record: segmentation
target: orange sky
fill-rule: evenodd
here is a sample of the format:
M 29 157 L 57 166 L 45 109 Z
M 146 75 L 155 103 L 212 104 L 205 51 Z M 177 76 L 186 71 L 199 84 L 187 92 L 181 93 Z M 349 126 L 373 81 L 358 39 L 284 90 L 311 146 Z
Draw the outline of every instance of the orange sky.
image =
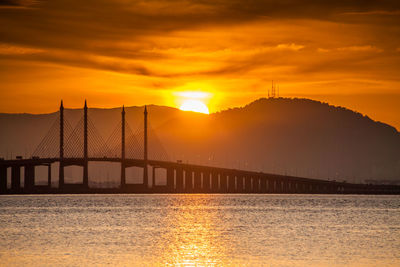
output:
M 52 1 L 6 0 L 0 3 L 0 112 L 23 112 L 38 113 L 56 111 L 62 97 L 67 107 L 80 107 L 86 97 L 91 107 L 112 107 L 126 105 L 160 104 L 179 107 L 184 98 L 178 93 L 185 91 L 202 91 L 208 93 L 204 100 L 212 112 L 229 107 L 243 105 L 267 94 L 272 79 L 279 84 L 281 97 L 305 97 L 344 106 L 400 128 L 400 1 L 325 1 L 305 0 L 271 1 L 207 0 L 199 1 L 183 0 L 161 1 L 98 0 L 78 1 L 56 0 Z

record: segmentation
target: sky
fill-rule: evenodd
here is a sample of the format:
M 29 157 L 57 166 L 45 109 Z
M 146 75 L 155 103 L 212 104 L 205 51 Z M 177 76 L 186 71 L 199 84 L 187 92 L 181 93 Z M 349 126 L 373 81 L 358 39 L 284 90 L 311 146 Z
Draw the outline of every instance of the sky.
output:
M 141 1 L 119 0 L 89 0 L 81 1 L 59 0 L 44 1 L 24 0 L 0 0 L 0 112 L 15 113 L 43 113 L 56 111 L 62 98 L 66 107 L 76 108 L 83 106 L 84 99 L 88 100 L 89 107 L 110 107 L 155 104 L 179 107 L 194 91 L 212 112 L 236 106 L 242 106 L 256 99 L 267 96 L 273 80 L 279 87 L 280 96 L 309 98 L 352 109 L 400 129 L 400 1 L 345 0 L 331 1 L 303 0 L 198 0 Z

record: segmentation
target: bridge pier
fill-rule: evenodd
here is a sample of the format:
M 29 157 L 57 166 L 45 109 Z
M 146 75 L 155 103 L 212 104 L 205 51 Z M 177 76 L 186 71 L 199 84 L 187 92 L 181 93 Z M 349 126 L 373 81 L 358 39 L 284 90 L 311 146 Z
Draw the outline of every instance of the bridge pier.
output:
M 24 191 L 26 191 L 28 192 L 32 191 L 35 185 L 35 166 L 33 165 L 25 165 L 24 168 Z
M 85 189 L 89 188 L 88 181 L 88 162 L 86 159 L 83 166 L 83 186 Z
M 273 179 L 275 178 L 271 179 L 272 185 L 272 192 L 275 193 L 280 193 L 279 186 L 279 180 L 277 179 Z
M 260 177 L 260 188 L 259 192 L 262 193 L 266 193 L 267 191 L 267 179 L 265 177 L 261 176 Z
M 259 193 L 260 191 L 260 177 L 256 176 L 254 176 L 252 180 L 252 192 L 255 193 Z
M 275 180 L 271 178 L 269 178 L 268 181 L 268 189 L 269 187 L 268 192 L 271 193 L 276 193 L 276 189 L 277 185 Z
M 215 171 L 211 173 L 211 191 L 214 192 L 218 192 L 219 190 L 219 174 Z
M 185 191 L 186 193 L 190 193 L 193 192 L 193 174 L 192 170 L 187 169 L 186 168 L 184 172 L 185 180 Z
M 320 193 L 319 187 L 320 187 L 318 183 L 314 183 L 313 188 L 313 193 L 316 194 Z
M 281 183 L 282 187 L 282 193 L 286 194 L 289 193 L 289 184 L 287 180 L 288 179 L 282 179 Z
M 21 187 L 20 170 L 20 166 L 18 165 L 13 165 L 11 169 L 11 190 L 15 192 L 19 191 Z
M 48 187 L 51 188 L 52 177 L 51 164 L 52 163 L 49 163 L 48 168 Z
M 167 191 L 169 192 L 173 192 L 174 190 L 174 169 L 172 168 L 168 168 L 166 169 L 167 175 Z
M 244 192 L 248 193 L 252 192 L 251 183 L 252 177 L 248 176 L 245 176 L 244 181 L 245 179 Z
M 203 173 L 202 187 L 204 193 L 212 191 L 210 190 L 211 186 L 210 181 L 210 172 L 206 171 L 204 172 Z
M 296 180 L 294 184 L 294 189 L 296 194 L 298 194 L 302 193 L 301 190 L 301 184 L 300 182 Z
M 284 193 L 283 186 L 283 180 L 281 179 L 277 179 L 277 192 L 281 194 Z
M 229 173 L 228 180 L 228 191 L 226 192 L 233 193 L 234 193 L 236 188 L 236 182 L 235 175 L 231 173 Z
M 194 185 L 193 192 L 200 193 L 202 191 L 201 184 L 201 174 L 200 170 L 194 170 L 193 173 L 194 179 L 193 177 L 194 181 Z
M 244 191 L 244 177 L 240 174 L 236 176 L 236 191 L 240 193 L 243 193 Z
M 219 186 L 219 192 L 224 193 L 228 192 L 227 191 L 228 182 L 228 178 L 227 174 L 222 172 L 222 173 L 219 174 L 220 179 L 219 182 L 220 182 L 219 184 L 220 188 Z
M 269 191 L 271 193 L 276 193 L 276 189 L 277 185 L 276 181 L 274 179 L 270 178 L 268 181 Z
M 7 191 L 7 167 L 5 166 L 0 166 L 0 193 L 6 193 Z
M 307 187 L 306 183 L 303 182 L 299 185 L 301 185 L 301 193 L 307 194 L 305 193 L 309 192 L 307 191 Z M 326 193 L 326 186 L 324 186 L 324 189 Z
M 152 166 L 152 170 L 151 174 L 152 172 L 152 178 L 151 176 L 152 180 L 152 188 L 155 188 L 156 186 L 156 180 L 155 182 L 156 178 L 155 179 L 156 174 L 155 176 L 156 170 L 156 166 Z
M 184 183 L 183 170 L 182 168 L 178 168 L 175 170 L 176 174 L 176 192 L 180 193 L 184 192 Z
M 290 186 L 291 193 L 295 194 L 296 193 L 297 193 L 296 185 L 296 181 L 294 180 L 292 180 Z
M 284 189 L 283 180 L 281 179 L 277 179 L 277 185 L 278 191 L 280 194 L 284 193 Z
M 313 193 L 318 194 L 319 192 L 319 187 L 318 183 L 314 183 L 313 189 Z
M 292 181 L 290 180 L 288 180 L 286 181 L 287 185 L 287 193 L 293 193 Z
M 126 183 L 126 165 L 124 160 L 121 160 L 121 170 L 120 185 L 121 188 L 125 187 Z
M 60 161 L 59 164 L 59 184 L 58 188 L 61 189 L 63 189 L 65 184 L 64 175 L 64 165 L 63 161 Z

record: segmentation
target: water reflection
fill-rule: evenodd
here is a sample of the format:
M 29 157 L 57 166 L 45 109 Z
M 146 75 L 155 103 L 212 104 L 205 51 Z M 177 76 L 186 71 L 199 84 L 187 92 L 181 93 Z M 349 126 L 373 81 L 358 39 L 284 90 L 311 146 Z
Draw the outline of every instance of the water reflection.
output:
M 33 266 L 231 266 L 368 266 L 400 266 L 400 196 L 343 196 L 287 195 L 69 195 L 49 196 L 0 196 L 0 265 Z
M 220 210 L 214 207 L 219 206 L 218 199 L 211 195 L 185 195 L 179 198 L 172 198 L 167 209 L 167 213 L 162 219 L 162 223 L 166 230 L 162 233 L 161 240 L 157 245 L 160 245 L 162 263 L 167 265 L 180 266 L 200 266 L 227 265 L 225 261 L 227 258 L 226 252 L 227 246 L 225 232 L 221 229 L 220 225 L 230 223 L 221 221 Z M 210 206 L 210 202 L 213 202 L 213 206 Z

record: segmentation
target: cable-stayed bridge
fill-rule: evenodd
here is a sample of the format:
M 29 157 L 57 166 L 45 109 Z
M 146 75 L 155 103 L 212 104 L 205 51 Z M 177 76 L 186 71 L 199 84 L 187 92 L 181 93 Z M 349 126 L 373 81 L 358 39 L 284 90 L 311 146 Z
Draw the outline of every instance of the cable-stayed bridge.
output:
M 289 193 L 338 194 L 400 194 L 400 186 L 384 185 L 356 184 L 258 172 L 200 165 L 170 161 L 168 154 L 148 120 L 146 106 L 144 110 L 143 126 L 136 129 L 131 127 L 125 118 L 125 109 L 122 107 L 120 120 L 108 138 L 104 139 L 89 116 L 87 104 L 85 100 L 82 118 L 73 127 L 65 117 L 63 103 L 61 104 L 58 116 L 29 159 L 19 157 L 11 160 L 0 160 L 0 193 L 6 194 L 21 193 Z M 121 164 L 119 188 L 89 188 L 89 162 L 113 162 Z M 66 183 L 64 170 L 68 166 L 81 166 L 83 170 L 82 183 Z M 126 168 L 137 167 L 142 169 L 142 182 L 134 184 L 126 182 Z M 48 170 L 47 185 L 35 185 L 35 170 L 36 166 L 47 166 Z M 58 187 L 52 187 L 52 173 L 51 168 L 53 163 L 58 163 Z M 166 175 L 166 184 L 161 186 L 156 184 L 158 179 L 156 169 L 165 169 Z M 7 181 L 9 169 L 11 182 L 9 187 Z M 23 185 L 20 181 L 23 168 Z

